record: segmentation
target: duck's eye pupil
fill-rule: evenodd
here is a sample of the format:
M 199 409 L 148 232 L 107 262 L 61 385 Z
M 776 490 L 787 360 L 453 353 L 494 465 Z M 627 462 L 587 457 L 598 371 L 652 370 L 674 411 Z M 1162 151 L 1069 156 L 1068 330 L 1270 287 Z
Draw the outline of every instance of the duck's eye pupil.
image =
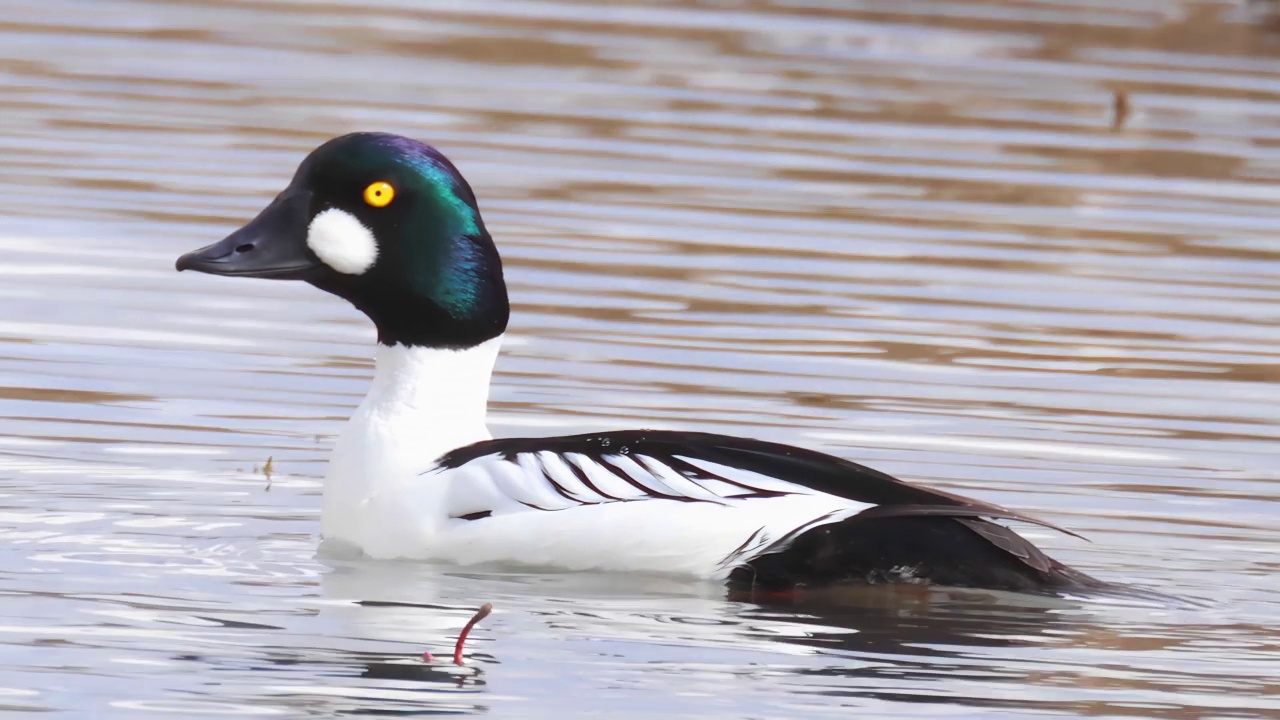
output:
M 395 191 L 394 187 L 385 181 L 377 181 L 367 186 L 364 191 L 364 199 L 367 204 L 373 207 L 379 208 L 386 207 L 394 199 Z

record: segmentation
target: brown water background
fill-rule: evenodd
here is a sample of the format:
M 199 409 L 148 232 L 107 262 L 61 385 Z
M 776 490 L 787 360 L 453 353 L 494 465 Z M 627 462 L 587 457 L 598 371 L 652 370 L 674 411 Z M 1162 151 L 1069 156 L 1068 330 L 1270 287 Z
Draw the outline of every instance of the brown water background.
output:
M 1024 717 L 1280 718 L 1280 26 L 1260 3 L 1159 0 L 756 0 L 752 2 L 546 2 L 7 0 L 0 11 L 0 710 L 72 717 L 489 713 L 499 717 Z M 500 435 L 558 433 L 637 425 L 722 431 L 821 448 L 917 481 L 1027 510 L 1086 534 L 1094 543 L 1028 530 L 1053 555 L 1100 576 L 1206 602 L 1205 606 L 1135 607 L 939 591 L 871 591 L 856 607 L 818 612 L 727 603 L 705 588 L 652 579 L 498 573 L 393 563 L 325 563 L 315 558 L 320 478 L 330 442 L 369 380 L 372 330 L 347 306 L 306 286 L 174 274 L 176 254 L 217 239 L 255 213 L 319 141 L 357 128 L 405 132 L 439 145 L 467 174 L 506 260 L 516 314 L 494 386 L 493 429 Z M 472 609 L 487 600 L 498 610 L 473 636 L 468 668 L 422 665 L 422 650 L 444 654 Z

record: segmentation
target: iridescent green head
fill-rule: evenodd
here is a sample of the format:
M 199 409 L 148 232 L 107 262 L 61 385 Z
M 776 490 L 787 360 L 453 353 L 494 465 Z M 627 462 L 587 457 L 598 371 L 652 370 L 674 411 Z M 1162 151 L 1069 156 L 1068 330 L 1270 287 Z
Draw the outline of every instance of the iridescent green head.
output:
M 470 187 L 446 157 L 428 145 L 401 136 L 377 133 L 356 133 L 329 140 L 304 158 L 288 187 L 252 221 L 218 243 L 180 257 L 176 267 L 215 274 L 304 280 L 349 301 L 375 321 L 381 343 L 451 348 L 470 347 L 501 334 L 507 326 L 509 307 L 499 254 L 485 228 Z

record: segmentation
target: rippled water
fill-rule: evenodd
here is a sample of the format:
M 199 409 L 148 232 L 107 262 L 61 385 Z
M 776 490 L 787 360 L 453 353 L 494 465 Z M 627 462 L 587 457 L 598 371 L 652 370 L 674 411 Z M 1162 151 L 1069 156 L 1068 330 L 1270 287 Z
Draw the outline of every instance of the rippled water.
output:
M 442 2 L 59 1 L 0 4 L 0 616 L 0 710 L 100 717 L 488 713 L 503 717 L 753 717 L 1040 714 L 1168 718 L 1280 716 L 1280 183 L 1280 21 L 1266 17 L 1266 3 L 1060 0 L 760 0 L 738 3 Z M 256 212 L 318 141 L 357 128 L 401 131 L 439 144 L 468 175 L 506 259 L 516 313 L 494 390 L 495 432 L 543 434 L 640 425 L 715 430 L 819 447 L 922 482 L 1030 511 L 1089 535 L 1093 544 L 1028 530 L 1052 554 L 1091 573 L 1206 603 L 1147 607 L 912 588 L 866 590 L 836 609 L 726 603 L 714 589 L 664 579 L 483 573 L 413 564 L 317 561 L 319 479 L 330 442 L 369 380 L 372 331 L 349 307 L 306 286 L 174 274 L 175 255 L 218 238 Z M 497 609 L 472 635 L 467 667 L 422 663 L 423 650 L 446 656 L 461 625 L 485 601 Z

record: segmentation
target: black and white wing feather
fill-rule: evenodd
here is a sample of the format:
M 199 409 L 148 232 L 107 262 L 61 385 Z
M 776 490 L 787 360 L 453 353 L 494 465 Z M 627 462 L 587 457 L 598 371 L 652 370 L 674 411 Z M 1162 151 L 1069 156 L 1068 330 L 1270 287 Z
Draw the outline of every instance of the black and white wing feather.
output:
M 1009 509 L 901 481 L 886 473 L 831 455 L 787 445 L 709 433 L 631 430 L 560 437 L 495 439 L 460 448 L 443 456 L 434 471 L 475 470 L 488 477 L 510 500 L 522 506 L 551 511 L 604 503 L 655 500 L 719 503 L 766 499 L 798 494 L 831 496 L 867 506 L 867 517 L 923 515 L 1020 520 L 1076 535 L 1048 522 Z M 468 512 L 498 509 L 473 507 Z
M 826 454 L 786 445 L 706 433 L 633 430 L 559 437 L 489 440 L 460 448 L 443 456 L 430 474 L 449 479 L 445 508 L 451 521 L 487 527 L 506 536 L 520 535 L 526 544 L 544 543 L 547 563 L 576 552 L 582 559 L 569 564 L 591 567 L 610 567 L 608 559 L 588 560 L 593 548 L 604 554 L 601 532 L 632 533 L 631 543 L 617 553 L 644 551 L 658 558 L 681 552 L 680 544 L 704 547 L 718 569 L 784 550 L 798 535 L 825 524 L 899 517 L 953 518 L 998 548 L 1031 566 L 1044 565 L 1043 555 L 1011 531 L 986 520 L 1011 519 L 1068 531 L 1022 513 L 907 483 L 879 471 Z M 487 539 L 478 532 L 459 531 L 481 545 Z

